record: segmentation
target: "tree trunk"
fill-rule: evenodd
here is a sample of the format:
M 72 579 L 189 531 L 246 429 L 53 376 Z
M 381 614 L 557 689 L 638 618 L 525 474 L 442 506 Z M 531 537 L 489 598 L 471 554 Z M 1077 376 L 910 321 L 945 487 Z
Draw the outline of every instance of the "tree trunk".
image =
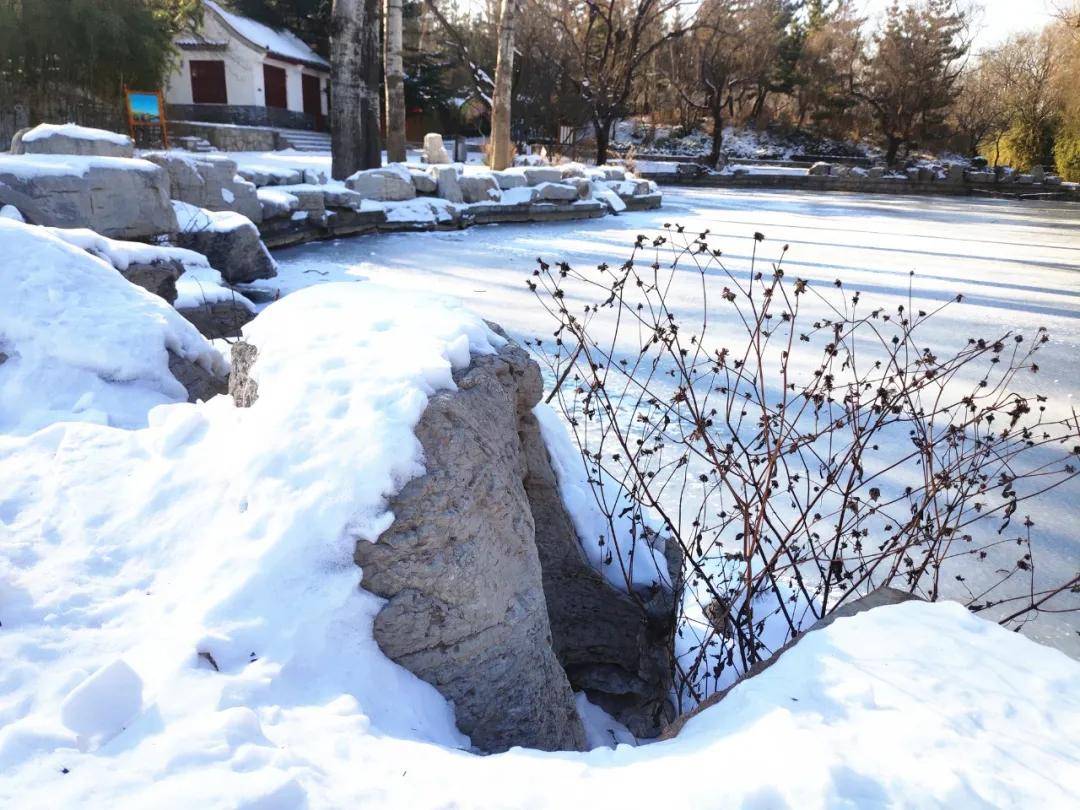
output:
M 490 164 L 492 169 L 499 170 L 507 168 L 511 161 L 511 103 L 514 54 L 515 27 L 520 0 L 502 0 L 498 32 L 498 43 L 497 58 L 492 105 L 491 153 Z
M 892 166 L 894 165 L 899 149 L 903 142 L 903 139 L 892 135 L 886 135 L 888 145 L 885 160 L 887 165 Z
M 404 73 L 402 51 L 402 0 L 385 0 L 384 12 L 385 18 L 385 68 L 387 153 L 389 162 L 404 162 L 406 158 L 405 134 L 406 118 L 404 86 Z
M 606 120 L 602 122 L 599 118 L 594 118 L 593 122 L 596 144 L 596 165 L 600 166 L 605 164 L 607 159 L 610 140 L 610 130 L 611 122 Z
M 709 157 L 709 166 L 716 169 L 721 159 L 721 152 L 723 141 L 723 112 L 724 104 L 722 98 L 718 96 L 713 100 L 711 112 L 713 119 L 712 145 Z
M 379 0 L 332 0 L 331 24 L 332 175 L 334 179 L 344 179 L 358 170 L 378 167 L 381 163 L 379 136 L 380 101 L 379 94 L 380 63 L 379 34 Z

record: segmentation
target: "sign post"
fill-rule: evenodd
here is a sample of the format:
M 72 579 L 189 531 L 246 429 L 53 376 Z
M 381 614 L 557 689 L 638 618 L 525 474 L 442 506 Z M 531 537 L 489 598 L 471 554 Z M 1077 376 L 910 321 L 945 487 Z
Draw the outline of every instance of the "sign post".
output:
M 156 129 L 160 131 L 161 146 L 165 149 L 169 149 L 165 105 L 161 91 L 141 91 L 124 88 L 130 134 L 133 141 L 138 142 L 136 131 L 140 128 L 151 131 Z

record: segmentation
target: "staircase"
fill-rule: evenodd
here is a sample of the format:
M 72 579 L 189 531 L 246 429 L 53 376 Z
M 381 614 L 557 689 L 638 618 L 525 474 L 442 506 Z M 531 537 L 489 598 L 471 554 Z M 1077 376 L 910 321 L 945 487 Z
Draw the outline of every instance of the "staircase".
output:
M 274 130 L 277 134 L 279 148 L 290 148 L 298 151 L 313 152 L 331 152 L 331 139 L 329 133 L 303 130 L 283 129 Z
M 193 152 L 204 153 L 217 151 L 210 142 L 201 137 L 195 136 L 176 136 L 171 139 L 176 147 Z

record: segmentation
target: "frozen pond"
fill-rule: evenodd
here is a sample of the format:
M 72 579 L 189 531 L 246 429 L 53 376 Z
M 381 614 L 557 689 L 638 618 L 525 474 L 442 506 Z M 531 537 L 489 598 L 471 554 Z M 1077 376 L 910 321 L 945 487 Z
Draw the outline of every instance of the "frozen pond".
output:
M 777 192 L 666 189 L 663 209 L 595 220 L 559 224 L 486 226 L 458 232 L 369 236 L 310 245 L 279 252 L 280 276 L 264 284 L 287 292 L 324 281 L 371 280 L 388 285 L 455 296 L 520 339 L 551 333 L 552 326 L 525 284 L 538 256 L 550 261 L 566 260 L 580 268 L 623 261 L 636 234 L 653 235 L 668 222 L 717 233 L 729 270 L 747 269 L 755 231 L 765 234 L 759 255 L 774 259 L 785 242 L 791 246 L 783 262 L 789 274 L 827 285 L 842 277 L 846 290 L 860 290 L 869 306 L 893 307 L 907 300 L 911 272 L 915 300 L 928 308 L 963 294 L 965 299 L 938 317 L 933 337 L 940 349 L 957 348 L 969 335 L 1018 330 L 1031 334 L 1038 325 L 1048 328 L 1053 341 L 1041 355 L 1038 391 L 1049 395 L 1056 411 L 1067 413 L 1080 396 L 1080 204 Z M 1064 580 L 1080 568 L 1080 486 L 1075 481 L 1045 497 L 1036 517 L 1038 539 L 1036 563 L 1049 579 Z M 1030 633 L 1080 656 L 1077 616 L 1042 617 Z M 692 308 L 692 297 L 676 303 Z M 717 294 L 724 279 L 716 278 Z

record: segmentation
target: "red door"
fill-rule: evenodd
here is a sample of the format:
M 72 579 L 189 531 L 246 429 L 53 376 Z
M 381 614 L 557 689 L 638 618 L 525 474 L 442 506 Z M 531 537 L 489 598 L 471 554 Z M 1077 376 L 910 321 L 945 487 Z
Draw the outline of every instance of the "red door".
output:
M 287 109 L 286 74 L 284 69 L 269 65 L 263 64 L 265 102 L 266 106 L 283 109 Z
M 317 128 L 322 128 L 322 111 L 320 85 L 319 77 L 307 74 L 302 74 L 302 90 L 303 110 L 315 123 Z
M 227 97 L 224 60 L 190 60 L 190 67 L 192 94 L 192 101 L 196 104 L 227 104 Z

